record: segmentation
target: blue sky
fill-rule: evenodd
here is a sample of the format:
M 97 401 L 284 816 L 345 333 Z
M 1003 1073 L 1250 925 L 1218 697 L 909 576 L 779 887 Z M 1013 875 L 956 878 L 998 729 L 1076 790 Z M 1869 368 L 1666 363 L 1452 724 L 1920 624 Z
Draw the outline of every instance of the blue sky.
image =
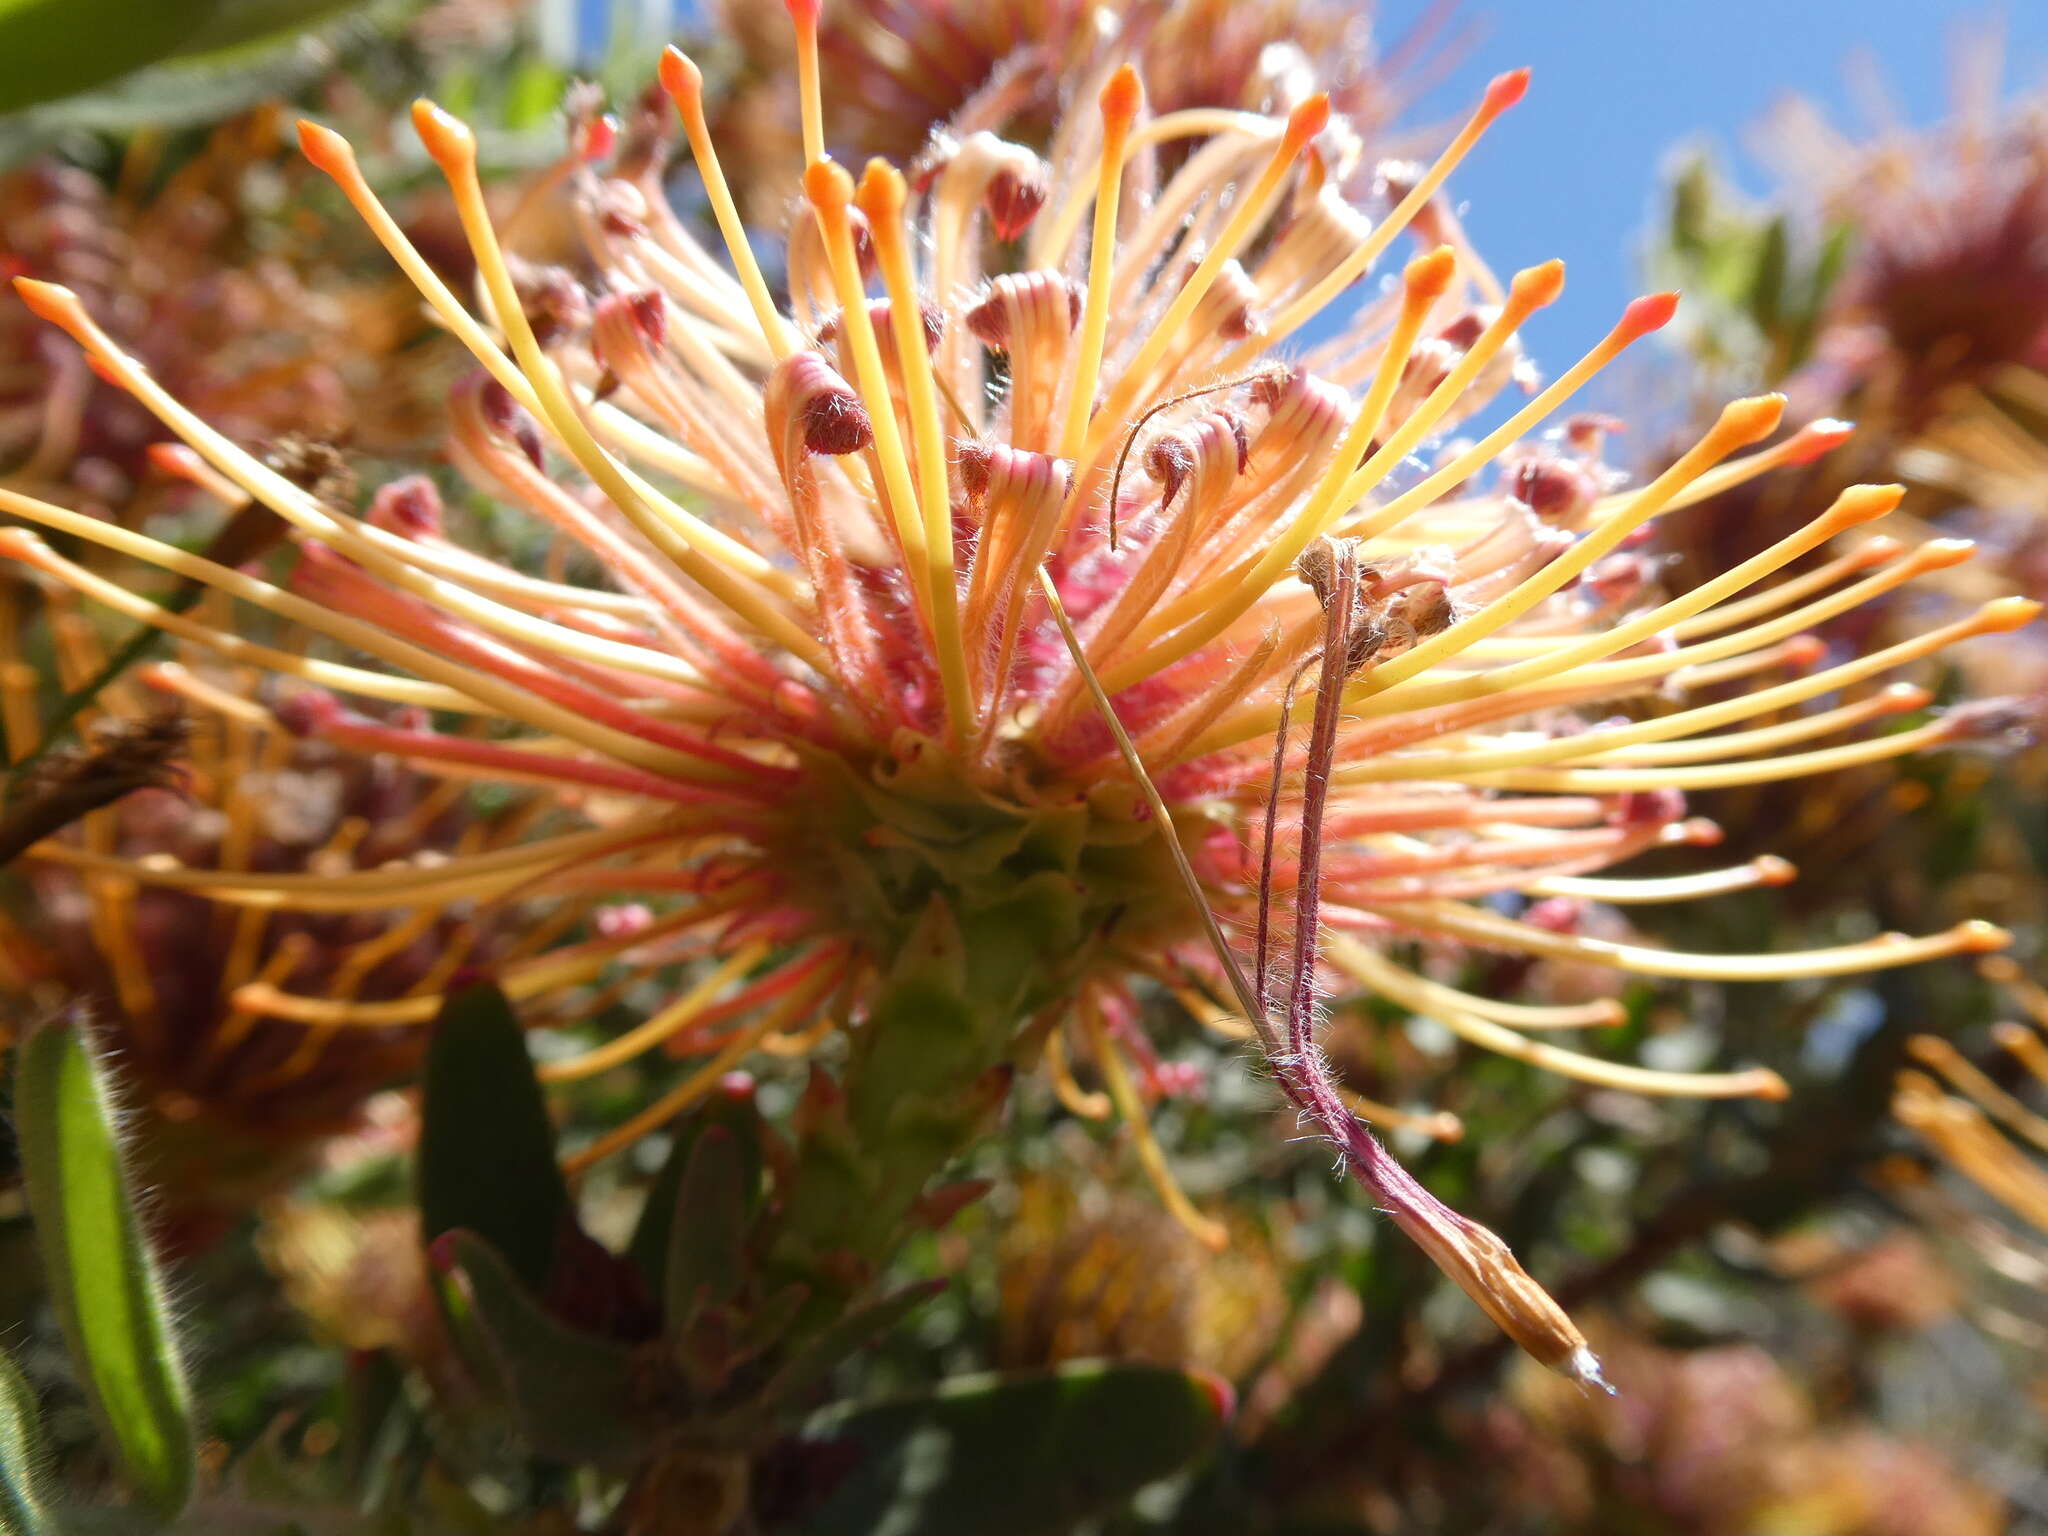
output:
M 1782 94 L 1797 91 L 1826 104 L 1838 122 L 1852 123 L 1847 65 L 1859 49 L 1875 62 L 1902 116 L 1919 123 L 1947 116 L 1957 30 L 2001 22 L 2005 42 L 2004 93 L 2048 85 L 2048 3 L 2020 0 L 2006 10 L 1914 0 L 1462 0 L 1458 16 L 1480 36 L 1446 84 L 1424 98 L 1422 118 L 1460 112 L 1492 74 L 1524 64 L 1534 69 L 1530 93 L 1467 163 L 1452 184 L 1476 244 L 1503 271 L 1556 255 L 1568 261 L 1568 292 L 1557 306 L 1531 323 L 1527 334 L 1538 357 L 1554 369 L 1597 337 L 1640 283 L 1638 248 L 1655 200 L 1660 171 L 1676 146 L 1702 140 L 1716 147 L 1723 165 L 1756 190 L 1765 184 L 1741 137 Z M 1427 0 L 1383 0 L 1377 9 L 1379 34 L 1391 43 Z

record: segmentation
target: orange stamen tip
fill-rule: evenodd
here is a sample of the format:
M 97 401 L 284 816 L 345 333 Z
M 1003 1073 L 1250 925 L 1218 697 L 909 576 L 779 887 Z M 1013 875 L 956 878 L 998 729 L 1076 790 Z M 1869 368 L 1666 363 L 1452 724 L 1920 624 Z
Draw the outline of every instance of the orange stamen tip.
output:
M 1915 565 L 1924 570 L 1948 568 L 1969 561 L 1974 555 L 1977 548 L 1973 540 L 1945 538 L 1928 541 L 1915 552 Z
M 785 6 L 792 19 L 800 28 L 817 26 L 822 10 L 822 0 L 785 0 Z
M 1824 658 L 1827 652 L 1826 642 L 1816 635 L 1804 634 L 1786 642 L 1783 651 L 1784 664 L 1789 667 L 1799 668 L 1810 667 Z
M 1831 451 L 1852 436 L 1856 429 L 1854 423 L 1828 417 L 1803 426 L 1787 444 L 1788 453 L 1784 461 L 1788 466 L 1808 463 Z
M 2038 616 L 2042 607 L 2041 603 L 2031 599 L 2011 596 L 1993 600 L 1979 611 L 1978 620 L 1979 627 L 1990 632 L 2008 631 L 2022 627 Z
M 181 478 L 185 477 L 204 463 L 194 450 L 183 443 L 157 442 L 149 445 L 145 452 L 151 466 L 161 473 Z
M 835 162 L 828 159 L 814 162 L 805 168 L 804 179 L 805 194 L 812 205 L 822 214 L 842 214 L 854 196 L 854 184 L 848 172 Z
M 1790 1087 L 1777 1072 L 1767 1069 L 1759 1069 L 1751 1075 L 1751 1096 L 1770 1101 L 1784 1101 L 1791 1096 Z
M 1299 104 L 1290 115 L 1282 144 L 1282 151 L 1289 155 L 1298 153 L 1325 130 L 1331 117 L 1331 107 L 1327 94 L 1317 93 Z
M 1718 426 L 1721 431 L 1741 444 L 1757 441 L 1775 429 L 1782 416 L 1786 401 L 1784 395 L 1776 393 L 1734 400 L 1724 407 Z
M 23 302 L 38 318 L 66 327 L 83 317 L 82 305 L 74 292 L 60 284 L 27 277 L 15 277 L 12 284 Z
M 1511 282 L 1510 291 L 1513 301 L 1530 309 L 1546 306 L 1556 301 L 1565 287 L 1566 266 L 1562 260 L 1554 258 L 1536 266 L 1517 272 Z
M 1952 933 L 1962 951 L 1968 953 L 1983 953 L 2001 951 L 2011 946 L 2013 937 L 2010 931 L 1985 920 L 1970 920 L 1958 925 Z
M 1450 246 L 1441 246 L 1410 261 L 1403 273 L 1405 290 L 1412 302 L 1434 301 L 1447 290 L 1455 274 L 1457 261 L 1455 252 Z
M 2000 983 L 2010 983 L 2020 979 L 2023 973 L 2017 963 L 2007 956 L 1992 956 L 1981 961 L 1977 967 L 1979 974 L 1988 980 Z
M 901 172 L 885 159 L 873 158 L 866 164 L 855 194 L 856 205 L 873 221 L 894 219 L 907 201 L 907 185 Z
M 1880 535 L 1859 545 L 1852 552 L 1858 568 L 1883 564 L 1897 557 L 1905 548 L 1903 541 L 1890 535 Z
M 1706 847 L 1718 846 L 1725 836 L 1724 831 L 1718 823 L 1706 818 L 1691 818 L 1680 824 L 1680 833 L 1684 842 L 1691 846 Z
M 1638 297 L 1626 307 L 1618 329 L 1633 339 L 1659 329 L 1668 324 L 1675 314 L 1680 300 L 1677 290 Z
M 1752 867 L 1760 883 L 1772 887 L 1788 885 L 1797 879 L 1798 873 L 1796 866 L 1784 858 L 1774 855 L 1763 855 L 1754 860 Z
M 1518 103 L 1525 95 L 1531 79 L 1531 70 L 1527 66 L 1495 76 L 1489 83 L 1482 99 L 1480 115 L 1486 118 L 1495 116 Z
M 1903 713 L 1922 708 L 1932 703 L 1934 696 L 1931 690 L 1917 684 L 1900 682 L 1888 685 L 1879 696 L 1885 700 L 1889 711 Z
M 351 145 L 341 134 L 309 119 L 301 118 L 297 124 L 298 141 L 302 153 L 308 161 L 325 174 L 338 179 L 353 173 L 356 167 L 355 156 Z
M 658 75 L 662 87 L 681 110 L 687 111 L 701 102 L 702 84 L 701 72 L 691 59 L 673 44 L 664 49 L 659 62 Z
M 1143 108 L 1145 97 L 1142 83 L 1136 69 L 1127 63 L 1113 74 L 1100 93 L 1099 104 L 1106 127 L 1127 128 Z
M 445 168 L 452 162 L 458 164 L 474 161 L 476 150 L 474 134 L 466 124 L 431 101 L 421 97 L 412 104 L 411 115 L 415 130 L 432 158 Z
M 1876 519 L 1895 509 L 1906 493 L 1903 485 L 1855 485 L 1843 491 L 1832 508 L 1823 517 L 1824 522 L 1836 527 L 1847 527 Z

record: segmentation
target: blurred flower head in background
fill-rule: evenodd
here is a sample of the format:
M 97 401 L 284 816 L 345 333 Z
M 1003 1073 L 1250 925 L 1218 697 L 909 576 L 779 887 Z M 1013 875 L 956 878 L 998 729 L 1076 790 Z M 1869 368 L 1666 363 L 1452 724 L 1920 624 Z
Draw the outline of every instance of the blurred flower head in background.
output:
M 854 162 L 876 154 L 907 166 L 985 129 L 1040 150 L 1049 142 L 1075 88 L 1112 61 L 1135 64 L 1159 113 L 1193 109 L 1283 115 L 1318 90 L 1329 95 L 1337 120 L 1384 158 L 1408 154 L 1421 147 L 1396 136 L 1409 102 L 1435 78 L 1454 43 L 1439 45 L 1449 19 L 1439 7 L 1389 48 L 1380 48 L 1368 7 L 1317 0 L 1269 0 L 1265 3 L 1039 0 L 978 4 L 947 0 L 856 0 L 824 9 L 819 32 L 820 63 L 832 85 L 822 103 L 825 144 Z M 778 223 L 801 195 L 798 87 L 789 63 L 787 28 L 778 10 L 719 3 L 717 39 L 734 51 L 709 105 L 711 127 L 745 212 L 765 223 Z M 1184 146 L 1166 145 L 1169 159 L 1185 152 Z

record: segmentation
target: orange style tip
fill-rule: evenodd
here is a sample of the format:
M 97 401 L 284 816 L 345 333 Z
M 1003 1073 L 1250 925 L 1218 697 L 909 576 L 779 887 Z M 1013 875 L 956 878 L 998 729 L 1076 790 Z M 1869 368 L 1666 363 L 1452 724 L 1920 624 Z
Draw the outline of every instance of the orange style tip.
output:
M 1531 78 L 1531 69 L 1525 66 L 1496 76 L 1490 81 L 1484 93 L 1478 115 L 1483 120 L 1489 120 L 1517 104 L 1526 94 Z
M 1752 867 L 1760 883 L 1769 887 L 1784 886 L 1794 882 L 1798 876 L 1797 868 L 1790 861 L 1775 855 L 1763 855 L 1753 861 Z
M 659 61 L 658 76 L 664 90 L 681 110 L 687 111 L 701 103 L 702 85 L 701 71 L 678 47 L 670 45 L 664 49 Z
M 353 175 L 357 167 L 351 144 L 340 134 L 310 119 L 302 118 L 297 121 L 297 137 L 301 152 L 314 167 L 332 178 L 340 179 Z
M 828 158 L 814 162 L 806 167 L 804 174 L 805 195 L 815 208 L 824 213 L 842 213 L 853 198 L 854 186 L 851 176 L 842 166 Z
M 1852 436 L 1856 429 L 1853 423 L 1843 420 L 1828 418 L 1809 423 L 1801 428 L 1787 444 L 1787 453 L 1783 462 L 1788 465 L 1801 465 L 1812 461 L 1832 450 Z
M 1281 153 L 1290 157 L 1297 154 L 1324 131 L 1331 117 L 1331 106 L 1327 95 L 1319 93 L 1308 98 L 1297 106 L 1290 115 L 1281 147 Z
M 1855 485 L 1843 491 L 1832 508 L 1822 518 L 1822 522 L 1838 528 L 1852 526 L 1884 516 L 1897 507 L 1906 492 L 1903 485 Z
M 1906 548 L 1903 541 L 1891 535 L 1879 535 L 1860 544 L 1851 552 L 1858 568 L 1883 564 L 1897 557 Z
M 1566 267 L 1562 260 L 1555 258 L 1518 272 L 1511 279 L 1510 292 L 1515 302 L 1529 309 L 1544 307 L 1556 301 L 1565 288 Z
M 1446 244 L 1413 259 L 1404 270 L 1403 278 L 1406 291 L 1411 299 L 1417 301 L 1433 301 L 1447 290 L 1455 274 L 1457 262 L 1456 252 Z
M 1671 321 L 1678 307 L 1681 295 L 1676 291 L 1641 296 L 1631 302 L 1625 310 L 1617 330 L 1631 340 L 1660 329 Z
M 2009 930 L 1984 920 L 1970 920 L 1958 925 L 1952 932 L 1962 951 L 1968 953 L 1989 953 L 2005 950 L 2012 944 L 2013 936 Z
M 1985 632 L 2003 632 L 2017 629 L 2033 621 L 2041 613 L 2042 603 L 2013 595 L 1988 602 L 1978 613 L 1978 627 Z
M 1817 635 L 1803 634 L 1786 642 L 1783 652 L 1784 664 L 1790 667 L 1801 668 L 1810 667 L 1823 659 L 1827 651 L 1826 643 Z
M 20 276 L 13 278 L 13 286 L 24 304 L 39 318 L 66 328 L 84 318 L 82 305 L 75 293 L 63 285 L 43 280 Z
M 815 28 L 820 19 L 822 11 L 822 0 L 785 0 L 785 7 L 792 20 L 801 28 Z
M 1143 108 L 1145 96 L 1141 80 L 1134 66 L 1125 63 L 1113 74 L 1100 93 L 1099 106 L 1106 126 L 1127 128 Z
M 1759 1069 L 1751 1075 L 1750 1096 L 1767 1101 L 1783 1101 L 1791 1097 L 1790 1085 L 1777 1073 L 1769 1069 Z
M 416 132 L 432 158 L 445 169 L 452 165 L 473 164 L 476 150 L 474 134 L 465 123 L 426 98 L 421 98 L 412 103 L 411 116 Z
M 1954 538 L 1930 540 L 1916 552 L 1918 563 L 1923 569 L 1944 569 L 1966 562 L 1974 556 L 1976 546 L 1973 540 Z
M 1774 393 L 1731 401 L 1723 410 L 1717 426 L 1721 434 L 1734 439 L 1737 445 L 1752 443 L 1766 436 L 1776 428 L 1782 416 L 1786 403 L 1784 395 Z
M 871 221 L 891 219 L 899 215 L 907 199 L 907 185 L 901 172 L 887 160 L 878 157 L 869 160 L 862 173 L 855 195 L 856 204 Z
M 182 443 L 157 442 L 149 445 L 145 452 L 150 465 L 161 473 L 183 478 L 203 462 L 194 450 Z

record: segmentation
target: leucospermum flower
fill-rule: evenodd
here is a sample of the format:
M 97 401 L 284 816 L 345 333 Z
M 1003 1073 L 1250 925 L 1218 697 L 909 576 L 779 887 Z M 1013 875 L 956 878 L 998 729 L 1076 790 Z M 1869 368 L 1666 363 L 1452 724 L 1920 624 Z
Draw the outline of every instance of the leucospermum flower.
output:
M 370 1099 L 413 1075 L 424 1041 L 418 1029 L 300 1025 L 236 1003 L 243 986 L 282 986 L 336 1003 L 385 1004 L 414 993 L 438 993 L 461 971 L 507 957 L 503 928 L 455 899 L 412 899 L 401 912 L 372 900 L 210 902 L 207 892 L 268 881 L 326 890 L 341 873 L 488 853 L 532 828 L 534 804 L 484 816 L 468 802 L 464 783 L 424 776 L 400 763 L 294 738 L 258 700 L 260 677 L 187 645 L 178 660 L 138 667 L 97 692 L 89 721 L 97 739 L 187 726 L 172 781 L 141 788 L 80 818 L 23 867 L 23 900 L 0 917 L 0 1037 L 15 1034 L 67 1003 L 88 1004 L 93 1027 L 122 1068 L 130 1137 L 160 1238 L 181 1250 L 202 1247 L 307 1171 L 326 1140 L 356 1128 Z M 21 617 L 32 591 L 12 576 L 0 586 L 0 725 L 11 762 L 26 763 L 42 744 L 36 671 L 24 658 L 24 635 L 47 635 L 61 684 L 71 689 L 102 673 L 107 655 L 71 590 L 51 583 L 33 630 Z M 100 867 L 106 861 L 183 869 L 183 888 L 144 883 Z M 400 482 L 399 494 L 421 495 L 421 482 Z
M 1951 722 L 1813 748 L 1882 714 L 1861 704 L 1750 731 L 1742 723 L 2034 614 L 2017 599 L 1840 665 L 1686 708 L 1686 691 L 1811 661 L 1805 631 L 1966 551 L 1872 541 L 1776 587 L 1773 572 L 1893 506 L 1896 489 L 1856 486 L 1813 522 L 1685 594 L 1654 602 L 1630 543 L 1658 516 L 1838 441 L 1832 422 L 1740 458 L 1778 425 L 1777 397 L 1738 400 L 1665 474 L 1632 491 L 1609 483 L 1588 433 L 1533 437 L 1610 359 L 1670 318 L 1675 295 L 1638 299 L 1585 356 L 1470 443 L 1445 439 L 1525 369 L 1515 333 L 1563 284 L 1555 261 L 1500 279 L 1463 243 L 1424 250 L 1392 284 L 1343 299 L 1428 209 L 1452 170 L 1526 87 L 1523 73 L 1498 78 L 1446 150 L 1377 225 L 1352 208 L 1321 96 L 1281 119 L 1209 110 L 1151 116 L 1128 65 L 1077 82 L 1053 163 L 990 135 L 967 140 L 919 186 L 880 160 L 855 177 L 825 156 L 815 4 L 796 3 L 807 197 L 787 235 L 788 305 L 771 295 L 719 166 L 694 65 L 672 50 L 662 68 L 726 251 L 701 247 L 661 195 L 661 155 L 636 152 L 608 174 L 604 125 L 580 124 L 574 173 L 597 289 L 515 273 L 483 206 L 470 132 L 428 102 L 414 121 L 450 185 L 481 274 L 476 310 L 445 288 L 376 201 L 339 136 L 307 123 L 301 137 L 485 373 L 454 401 L 453 459 L 475 482 L 595 557 L 603 589 L 513 571 L 451 541 L 433 519 L 317 505 L 169 398 L 62 288 L 27 281 L 21 293 L 229 479 L 291 523 L 302 550 L 290 591 L 13 494 L 6 510 L 196 579 L 369 656 L 377 666 L 271 650 L 102 586 L 93 596 L 241 661 L 313 683 L 286 711 L 298 731 L 451 775 L 550 785 L 585 808 L 590 828 L 506 849 L 313 883 L 257 876 L 209 888 L 244 903 L 558 894 L 672 899 L 637 928 L 504 968 L 515 998 L 708 947 L 718 968 L 627 1035 L 545 1069 L 554 1078 L 593 1073 L 661 1043 L 710 1061 L 576 1160 L 599 1158 L 676 1113 L 757 1048 L 798 1049 L 846 1025 L 847 1064 L 804 1095 L 774 1265 L 827 1299 L 863 1285 L 930 1180 L 999 1105 L 1018 1063 L 1089 1057 L 1175 1207 L 1203 1231 L 1143 1129 L 1143 1102 L 1171 1083 L 1137 1027 L 1143 999 L 1164 990 L 1216 1009 L 1257 1044 L 1281 1092 L 1428 1254 L 1538 1359 L 1586 1379 L 1597 1370 L 1581 1336 L 1493 1234 L 1448 1210 L 1395 1164 L 1336 1091 L 1316 1043 L 1318 997 L 1359 985 L 1514 1058 L 1610 1087 L 1709 1095 L 1783 1092 L 1767 1071 L 1677 1075 L 1596 1059 L 1539 1034 L 1610 1017 L 1604 1006 L 1532 1006 L 1463 992 L 1403 962 L 1410 939 L 1597 963 L 1634 974 L 1747 980 L 1832 975 L 1999 945 L 1984 926 L 1797 954 L 1706 956 L 1605 941 L 1513 914 L 1515 897 L 1669 902 L 1785 877 L 1774 861 L 1641 882 L 1596 873 L 1644 849 L 1705 839 L 1683 808 L 1687 789 L 1805 775 L 1947 741 Z M 239 1005 L 315 1028 L 425 1022 L 435 998 L 352 1004 L 251 984 Z M 336 695 L 424 707 L 500 734 L 374 722 Z M 19 530 L 0 551 L 83 585 L 80 569 Z M 152 885 L 197 885 L 185 870 L 66 855 Z M 1631 697 L 1682 701 L 1641 721 L 1587 722 Z M 1192 146 L 1155 190 L 1143 173 L 1160 145 Z
M 1996 1056 L 1979 1064 L 1951 1041 L 1932 1035 L 1915 1036 L 1907 1045 L 1915 1064 L 1897 1077 L 1893 1114 L 1959 1180 L 1897 1182 L 1895 1192 L 1915 1214 L 1974 1254 L 1997 1289 L 1987 1286 L 1972 1308 L 1986 1329 L 2040 1351 L 2048 1348 L 2048 1319 L 2039 1306 L 2048 1272 L 2048 1117 L 2037 1107 L 2048 1084 L 2048 992 L 2002 955 L 1983 962 L 1986 977 L 2001 984 L 2026 1021 L 2006 1020 L 1993 1027 Z
M 837 152 L 910 161 L 926 153 L 933 135 L 960 140 L 993 128 L 1012 140 L 1043 148 L 1058 127 L 1061 85 L 1109 60 L 1132 62 L 1146 80 L 1153 110 L 1215 109 L 1283 113 L 1321 88 L 1350 128 L 1372 144 L 1386 147 L 1443 17 L 1426 17 L 1379 58 L 1369 7 L 1326 0 L 1190 0 L 1169 6 L 1111 0 L 847 0 L 824 11 L 819 26 L 820 68 L 834 85 L 821 101 L 825 142 Z M 776 218 L 800 182 L 799 88 L 788 67 L 787 27 L 773 10 L 727 3 L 717 7 L 719 34 L 736 42 L 740 62 L 706 109 L 745 212 Z

